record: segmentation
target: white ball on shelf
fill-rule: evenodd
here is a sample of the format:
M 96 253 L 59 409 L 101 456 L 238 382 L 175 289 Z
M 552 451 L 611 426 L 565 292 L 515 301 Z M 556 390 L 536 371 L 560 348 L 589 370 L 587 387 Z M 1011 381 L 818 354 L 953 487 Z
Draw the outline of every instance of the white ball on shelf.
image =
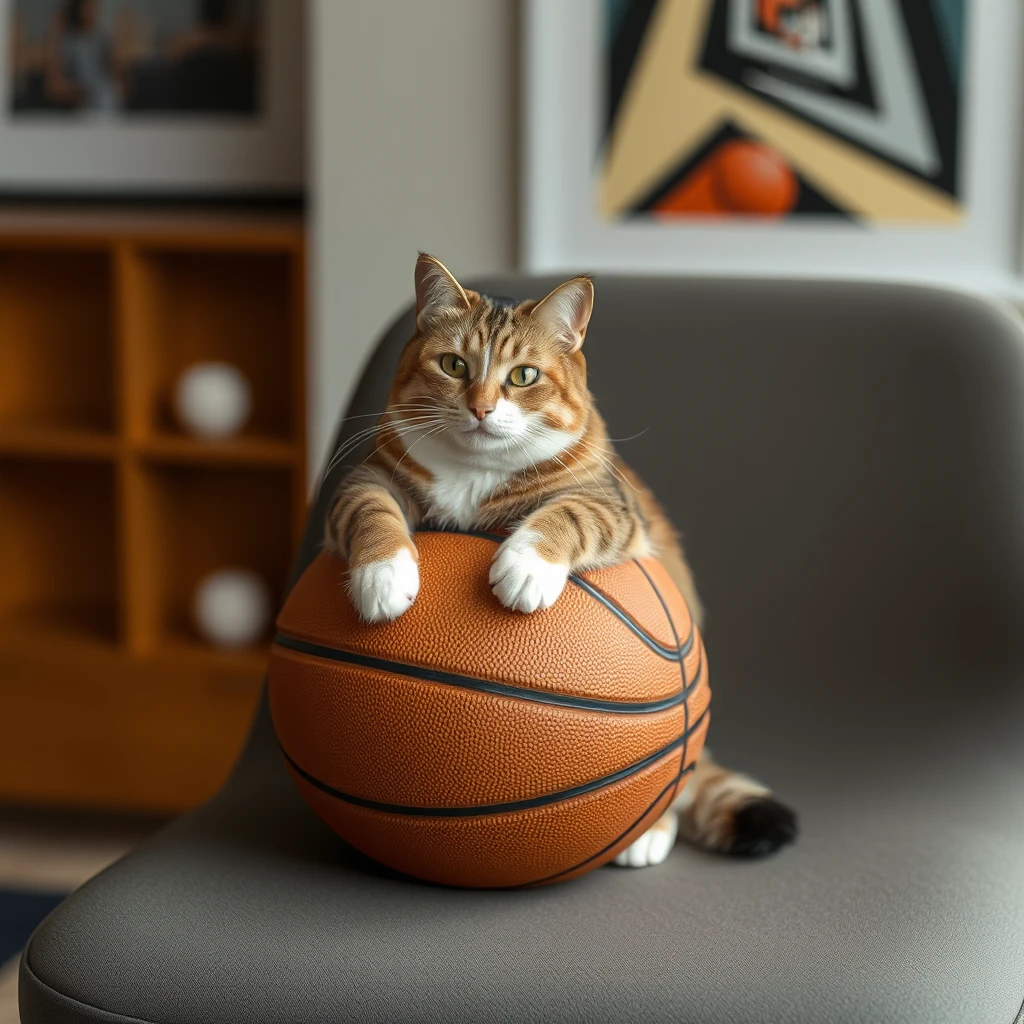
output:
M 271 598 L 268 586 L 258 574 L 247 569 L 227 568 L 208 574 L 197 587 L 193 604 L 193 617 L 199 633 L 213 645 L 225 648 L 245 647 L 254 643 L 263 635 L 271 614 Z
M 252 406 L 251 387 L 244 374 L 235 366 L 229 363 L 212 361 L 193 364 L 180 375 L 174 389 L 174 408 L 179 421 L 186 430 L 203 438 L 214 439 L 226 438 L 238 433 L 248 420 Z

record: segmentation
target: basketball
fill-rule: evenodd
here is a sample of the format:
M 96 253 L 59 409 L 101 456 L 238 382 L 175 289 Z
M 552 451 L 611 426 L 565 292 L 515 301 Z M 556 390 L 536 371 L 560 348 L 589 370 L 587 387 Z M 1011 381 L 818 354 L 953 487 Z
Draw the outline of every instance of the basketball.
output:
M 719 146 L 712 161 L 714 190 L 725 210 L 743 214 L 781 215 L 791 210 L 798 197 L 799 185 L 795 175 L 784 159 L 777 151 L 766 145 L 742 140 L 734 140 Z
M 273 721 L 287 769 L 310 807 L 351 846 L 387 866 L 424 880 L 462 887 L 512 888 L 570 880 L 613 859 L 658 819 L 685 785 L 704 742 L 709 720 L 708 672 L 703 643 L 682 597 L 659 562 L 645 558 L 571 577 L 553 607 L 529 615 L 505 609 L 491 592 L 487 574 L 501 536 L 421 531 L 414 537 L 420 554 L 420 590 L 414 605 L 393 623 L 366 624 L 359 619 L 345 590 L 345 563 L 324 553 L 312 562 L 291 592 L 278 619 L 270 666 L 269 697 Z

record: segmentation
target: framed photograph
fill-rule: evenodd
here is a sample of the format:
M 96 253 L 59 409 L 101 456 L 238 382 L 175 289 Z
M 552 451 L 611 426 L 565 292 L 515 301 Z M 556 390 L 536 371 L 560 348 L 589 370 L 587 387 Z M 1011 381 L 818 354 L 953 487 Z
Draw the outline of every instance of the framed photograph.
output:
M 0 196 L 91 198 L 283 198 L 301 195 L 304 177 L 304 3 L 300 0 L 0 0 Z
M 994 113 L 1008 102 L 999 74 L 1012 72 L 1021 25 L 1018 4 L 975 4 L 968 0 L 527 0 L 524 9 L 524 260 L 530 270 L 584 269 L 643 272 L 739 273 L 906 277 L 1006 289 L 1014 279 L 1005 212 L 1016 208 L 1007 163 L 1012 146 Z M 970 75 L 983 49 L 987 75 Z

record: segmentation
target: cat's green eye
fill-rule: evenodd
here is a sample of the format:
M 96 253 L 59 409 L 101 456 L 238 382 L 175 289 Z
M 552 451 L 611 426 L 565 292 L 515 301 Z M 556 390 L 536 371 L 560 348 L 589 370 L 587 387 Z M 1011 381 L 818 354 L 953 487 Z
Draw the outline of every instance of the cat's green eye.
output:
M 466 376 L 467 370 L 467 366 L 464 360 L 458 356 L 453 354 L 444 354 L 440 360 L 440 364 L 443 371 L 448 375 L 454 378 L 461 378 Z
M 509 375 L 509 383 L 517 387 L 524 387 L 534 384 L 539 378 L 540 372 L 536 367 L 528 366 L 518 366 L 513 368 Z

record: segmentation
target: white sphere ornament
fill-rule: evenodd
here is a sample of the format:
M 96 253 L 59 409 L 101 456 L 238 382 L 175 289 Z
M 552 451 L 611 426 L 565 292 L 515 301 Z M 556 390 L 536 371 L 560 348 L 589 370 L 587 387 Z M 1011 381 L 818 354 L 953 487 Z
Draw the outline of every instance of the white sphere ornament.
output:
M 174 390 L 173 402 L 176 415 L 183 428 L 197 436 L 209 439 L 223 439 L 237 434 L 248 420 L 252 406 L 251 386 L 243 373 L 234 365 L 223 362 L 202 362 L 190 366 L 179 377 Z
M 271 614 L 271 596 L 268 586 L 257 573 L 245 569 L 227 568 L 210 573 L 198 584 L 193 603 L 193 616 L 195 624 L 201 635 L 214 646 L 225 648 L 237 648 L 251 645 L 262 638 Z

